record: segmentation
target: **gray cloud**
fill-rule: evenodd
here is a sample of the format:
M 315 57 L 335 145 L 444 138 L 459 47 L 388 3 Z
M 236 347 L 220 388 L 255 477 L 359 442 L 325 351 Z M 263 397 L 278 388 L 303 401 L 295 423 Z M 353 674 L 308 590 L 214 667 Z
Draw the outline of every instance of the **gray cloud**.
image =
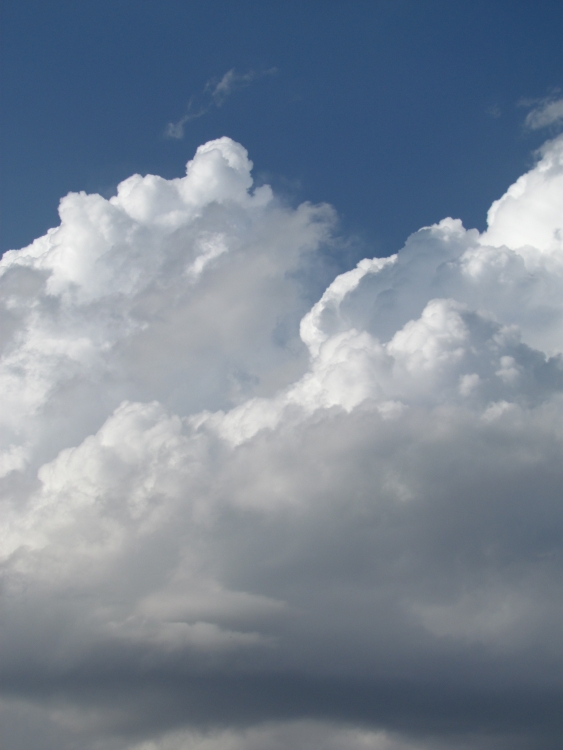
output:
M 26 248 L 5 254 L 0 264 L 4 340 L 0 373 L 2 583 L 0 665 L 6 747 L 154 750 L 322 747 L 380 750 L 555 749 L 560 731 L 563 348 L 562 256 L 563 139 L 546 143 L 537 165 L 492 205 L 483 235 L 452 219 L 418 230 L 391 259 L 366 259 L 331 282 L 323 248 L 332 243 L 335 215 L 328 206 L 286 207 L 266 186 L 252 190 L 251 163 L 242 146 L 225 137 L 200 147 L 182 179 L 131 176 L 111 199 L 72 193 L 61 201 L 61 225 Z

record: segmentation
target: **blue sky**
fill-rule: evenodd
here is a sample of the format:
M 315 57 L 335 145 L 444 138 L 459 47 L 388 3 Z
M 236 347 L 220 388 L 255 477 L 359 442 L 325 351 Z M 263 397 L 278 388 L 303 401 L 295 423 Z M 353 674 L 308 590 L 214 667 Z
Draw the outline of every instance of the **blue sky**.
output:
M 563 16 L 560 2 L 351 1 L 4 1 L 2 8 L 2 229 L 0 273 L 0 745 L 8 750 L 557 750 L 562 736 L 563 342 Z
M 59 222 L 56 214 L 59 198 L 73 189 L 111 194 L 118 182 L 134 172 L 178 176 L 199 144 L 225 134 L 244 144 L 251 154 L 257 179 L 270 182 L 293 201 L 329 202 L 336 207 L 347 231 L 363 238 L 375 255 L 397 251 L 408 234 L 447 215 L 461 218 L 466 226 L 484 228 L 487 207 L 530 163 L 530 154 L 542 138 L 522 131 L 525 110 L 517 106 L 521 100 L 545 97 L 562 83 L 561 10 L 557 1 L 437 2 L 380 1 L 194 2 L 37 2 L 5 0 L 2 11 L 2 250 L 20 247 Z M 237 75 L 258 74 L 248 87 L 233 92 L 222 104 L 186 125 L 183 140 L 164 138 L 166 124 L 181 119 L 191 98 L 200 104 L 206 85 L 234 69 Z M 275 75 L 258 76 L 275 67 Z

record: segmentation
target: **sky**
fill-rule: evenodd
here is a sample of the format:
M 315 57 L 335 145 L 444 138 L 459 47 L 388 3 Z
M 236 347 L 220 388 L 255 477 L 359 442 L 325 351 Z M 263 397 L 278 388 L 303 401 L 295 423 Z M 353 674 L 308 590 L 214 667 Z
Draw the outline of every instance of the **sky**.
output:
M 466 226 L 484 229 L 487 208 L 531 163 L 530 153 L 542 143 L 541 134 L 521 128 L 526 112 L 521 102 L 550 96 L 562 83 L 563 59 L 560 42 L 563 21 L 559 2 L 490 1 L 320 0 L 274 2 L 103 0 L 97 2 L 6 0 L 2 3 L 1 88 L 1 194 L 0 251 L 22 247 L 58 223 L 58 200 L 70 191 L 99 192 L 108 198 L 121 180 L 136 172 L 178 177 L 199 145 L 226 134 L 247 147 L 255 164 L 255 180 L 270 183 L 291 202 L 327 202 L 336 207 L 350 244 L 350 263 L 367 253 L 359 239 L 380 256 L 395 253 L 409 234 L 448 215 L 462 218 Z M 167 127 L 187 114 L 191 100 L 194 113 L 208 106 L 206 114 L 185 124 L 183 139 L 166 138 Z M 232 92 L 213 101 L 212 88 L 231 70 L 236 77 Z M 245 76 L 255 76 L 245 87 Z
M 563 17 L 558 3 L 546 2 L 160 2 L 6 2 L 2 9 L 2 255 L 0 266 L 0 737 L 8 750 L 557 750 L 562 732 L 563 350 Z

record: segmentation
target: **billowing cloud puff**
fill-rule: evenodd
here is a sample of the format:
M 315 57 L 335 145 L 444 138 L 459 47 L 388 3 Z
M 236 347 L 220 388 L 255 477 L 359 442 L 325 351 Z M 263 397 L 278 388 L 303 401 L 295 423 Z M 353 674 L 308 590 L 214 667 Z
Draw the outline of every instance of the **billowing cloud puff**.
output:
M 324 747 L 406 750 L 556 747 L 561 665 L 561 502 L 563 474 L 563 139 L 545 144 L 539 162 L 492 205 L 483 235 L 450 218 L 418 232 L 392 257 L 367 259 L 326 285 L 334 212 L 327 206 L 286 207 L 266 186 L 252 190 L 251 163 L 242 146 L 225 137 L 200 147 L 182 179 L 131 176 L 109 201 L 97 195 L 71 194 L 61 201 L 61 225 L 25 249 L 6 253 L 0 263 L 2 337 L 0 433 L 2 602 L 0 662 L 7 747 L 234 750 Z

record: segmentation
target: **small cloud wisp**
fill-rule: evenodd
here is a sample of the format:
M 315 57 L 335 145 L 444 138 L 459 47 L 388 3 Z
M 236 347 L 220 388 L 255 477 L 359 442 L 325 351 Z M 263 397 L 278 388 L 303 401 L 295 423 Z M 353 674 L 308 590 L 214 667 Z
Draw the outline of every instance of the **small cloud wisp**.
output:
M 563 98 L 546 97 L 538 100 L 524 100 L 519 104 L 526 107 L 533 107 L 526 116 L 524 124 L 526 129 L 531 130 L 537 130 L 549 127 L 563 125 Z
M 186 112 L 178 121 L 168 123 L 165 132 L 166 137 L 181 140 L 184 136 L 184 128 L 187 123 L 201 117 L 214 108 L 220 108 L 228 98 L 236 91 L 244 89 L 257 79 L 277 73 L 276 67 L 261 71 L 252 71 L 242 74 L 237 73 L 233 67 L 218 80 L 212 77 L 204 86 L 202 100 L 198 105 L 194 96 L 190 98 Z

